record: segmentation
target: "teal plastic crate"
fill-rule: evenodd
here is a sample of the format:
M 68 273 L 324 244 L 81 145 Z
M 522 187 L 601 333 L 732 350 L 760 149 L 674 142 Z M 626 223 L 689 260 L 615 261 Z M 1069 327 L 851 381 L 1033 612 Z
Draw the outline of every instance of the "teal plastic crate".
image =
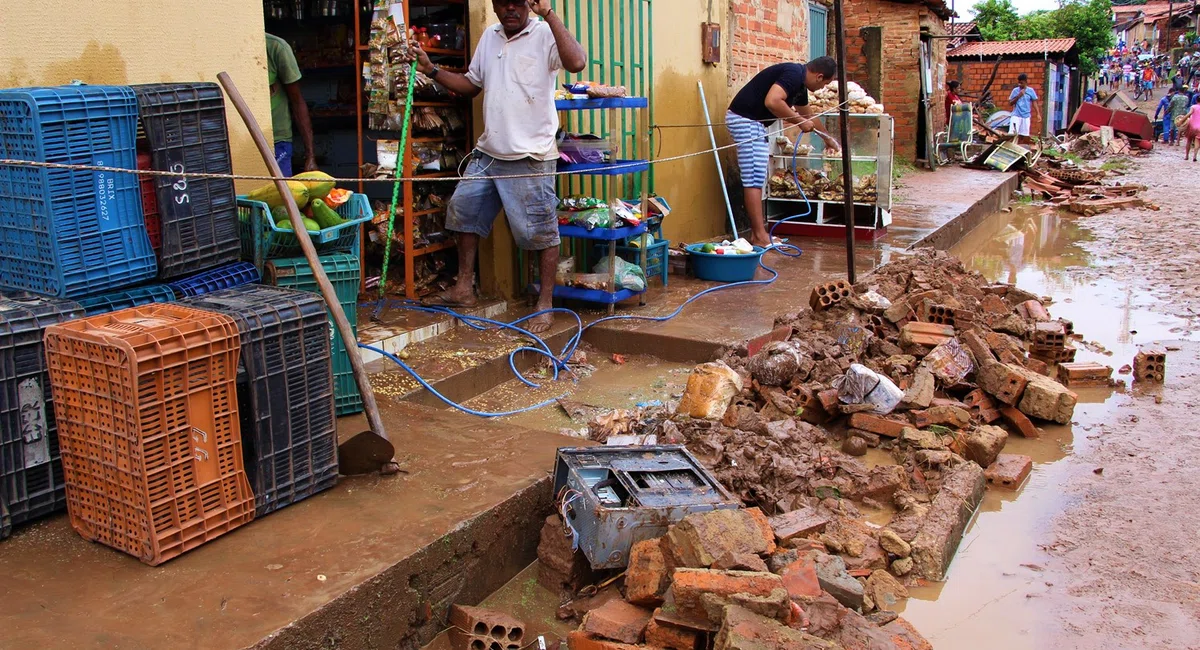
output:
M 262 271 L 266 260 L 293 257 L 303 253 L 293 230 L 277 227 L 270 215 L 270 209 L 265 203 L 238 197 L 237 202 L 239 224 L 241 235 L 241 256 L 244 261 L 252 262 Z M 359 235 L 362 225 L 373 218 L 373 212 L 366 194 L 354 193 L 346 202 L 336 208 L 336 212 L 348 222 L 341 225 L 316 231 L 307 231 L 320 254 L 335 253 L 351 253 L 357 256 L 359 252 Z
M 360 283 L 360 265 L 357 255 L 345 253 L 333 253 L 319 256 L 322 266 L 331 282 L 353 330 L 357 336 L 357 302 Z M 336 412 L 338 416 L 362 412 L 362 403 L 347 352 L 346 343 L 330 318 L 333 377 Z M 266 284 L 316 293 L 320 292 L 311 267 L 304 256 L 266 260 L 262 280 Z

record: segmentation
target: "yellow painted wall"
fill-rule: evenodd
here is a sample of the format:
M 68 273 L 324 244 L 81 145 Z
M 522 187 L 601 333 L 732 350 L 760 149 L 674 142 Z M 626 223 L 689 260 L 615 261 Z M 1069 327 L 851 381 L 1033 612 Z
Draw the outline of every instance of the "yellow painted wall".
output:
M 707 122 L 700 102 L 697 81 L 703 82 L 713 120 L 721 123 L 729 100 L 727 64 L 706 65 L 701 62 L 700 24 L 708 21 L 709 0 L 655 0 L 652 32 L 654 40 L 654 122 L 663 125 L 698 124 Z M 655 191 L 669 201 L 674 211 L 664 223 L 664 235 L 673 242 L 712 238 L 728 231 L 728 224 L 716 166 L 711 153 L 655 166 Z M 485 294 L 511 297 L 519 294 L 516 278 L 516 254 L 509 232 L 502 218 L 497 223 L 491 238 L 480 245 L 480 285 Z M 656 132 L 654 158 L 664 158 L 710 149 L 708 133 L 704 128 L 672 129 Z M 497 22 L 489 3 L 472 2 L 470 32 L 472 47 L 486 27 Z M 713 3 L 711 22 L 725 23 L 725 3 Z M 728 134 L 721 125 L 715 128 L 719 144 L 729 143 Z M 482 118 L 479 100 L 475 104 L 475 127 L 478 134 Z M 723 59 L 728 61 L 728 52 L 723 52 Z
M 62 85 L 76 79 L 95 84 L 124 84 L 207 81 L 216 82 L 217 72 L 228 71 L 270 139 L 269 91 L 267 87 L 262 3 L 258 0 L 112 0 L 61 0 L 51 3 L 28 0 L 4 0 L 0 24 L 0 87 Z M 234 173 L 263 174 L 267 169 L 234 108 L 227 102 Z

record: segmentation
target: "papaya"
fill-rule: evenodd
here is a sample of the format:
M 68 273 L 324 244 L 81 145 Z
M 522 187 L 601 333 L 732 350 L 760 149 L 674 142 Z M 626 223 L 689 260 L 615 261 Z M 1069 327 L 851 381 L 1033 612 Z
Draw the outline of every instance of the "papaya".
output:
M 311 203 L 313 214 L 313 219 L 320 225 L 322 229 L 334 227 L 342 224 L 346 222 L 331 208 L 321 199 L 314 199 Z
M 319 171 L 311 171 L 291 176 L 292 180 L 301 182 L 306 186 L 310 198 L 318 198 L 323 199 L 335 188 L 335 180 L 329 174 Z
M 320 226 L 314 220 L 305 218 L 304 221 L 305 228 L 307 231 L 314 232 L 321 230 Z M 294 230 L 290 220 L 285 220 L 277 224 L 281 230 Z
M 328 206 L 335 209 L 348 201 L 353 194 L 350 190 L 335 188 L 326 196 L 322 198 Z
M 282 206 L 277 206 L 270 209 L 270 211 L 272 220 L 277 227 L 291 227 L 291 222 L 286 207 Z
M 284 205 L 284 201 L 273 182 L 271 182 L 254 190 L 247 195 L 246 199 L 264 202 L 271 208 L 279 207 Z M 310 198 L 307 186 L 299 181 L 287 181 L 287 186 L 298 206 L 303 209 L 309 202 Z

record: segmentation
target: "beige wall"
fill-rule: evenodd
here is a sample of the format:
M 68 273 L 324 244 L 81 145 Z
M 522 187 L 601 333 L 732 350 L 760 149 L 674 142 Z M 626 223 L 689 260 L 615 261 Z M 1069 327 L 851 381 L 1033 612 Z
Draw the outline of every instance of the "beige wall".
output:
M 95 84 L 131 84 L 161 82 L 216 81 L 216 73 L 227 70 L 270 138 L 269 92 L 267 88 L 262 3 L 258 0 L 63 0 L 48 3 L 31 0 L 3 0 L 0 5 L 0 87 L 61 85 L 76 79 Z M 267 170 L 235 110 L 227 103 L 234 173 L 261 174 Z
M 722 122 L 729 101 L 727 51 L 722 53 L 723 62 L 716 66 L 701 63 L 700 25 L 707 20 L 708 0 L 655 0 L 652 33 L 654 41 L 653 62 L 654 123 L 662 125 L 699 124 L 707 122 L 700 101 L 697 81 L 703 82 L 713 121 Z M 711 238 L 726 232 L 728 223 L 714 158 L 711 153 L 655 166 L 655 191 L 670 202 L 673 212 L 664 224 L 664 235 L 674 243 Z M 518 295 L 515 250 L 507 227 L 501 219 L 496 225 L 491 238 L 480 246 L 480 283 L 485 293 L 506 296 Z M 655 132 L 655 158 L 665 158 L 710 149 L 708 133 L 704 128 L 669 129 Z M 472 46 L 486 26 L 496 22 L 489 3 L 472 2 L 470 31 Z M 714 2 L 711 21 L 721 23 L 723 31 L 727 29 L 725 3 Z M 714 128 L 719 144 L 729 143 L 728 133 L 722 125 Z M 475 121 L 477 133 L 481 124 L 480 102 L 476 100 Z M 724 159 L 733 160 L 731 152 L 725 152 Z

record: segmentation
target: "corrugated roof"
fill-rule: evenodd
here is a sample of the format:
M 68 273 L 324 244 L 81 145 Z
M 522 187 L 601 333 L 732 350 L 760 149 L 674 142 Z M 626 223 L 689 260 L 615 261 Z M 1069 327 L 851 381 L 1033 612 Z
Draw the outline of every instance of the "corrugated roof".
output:
M 1060 39 L 1047 39 L 1008 41 L 969 42 L 949 52 L 947 57 L 979 57 L 1027 55 L 1049 53 L 1055 54 L 1067 52 L 1073 48 L 1076 42 L 1074 38 L 1064 38 Z
M 948 34 L 954 36 L 959 36 L 969 34 L 976 30 L 976 23 L 973 21 L 966 22 L 952 23 L 948 25 Z

